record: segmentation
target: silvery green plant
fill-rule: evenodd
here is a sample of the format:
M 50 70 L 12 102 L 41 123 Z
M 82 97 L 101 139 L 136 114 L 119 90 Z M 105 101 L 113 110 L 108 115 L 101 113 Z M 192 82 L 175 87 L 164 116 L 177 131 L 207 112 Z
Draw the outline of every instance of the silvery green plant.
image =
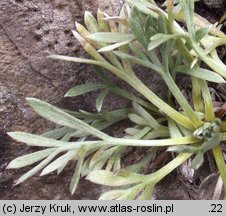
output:
M 91 113 L 84 111 L 75 112 L 55 107 L 38 99 L 28 98 L 28 104 L 41 116 L 55 123 L 61 127 L 41 135 L 18 132 L 12 132 L 8 133 L 13 139 L 31 146 L 43 147 L 43 149 L 17 158 L 7 166 L 13 170 L 40 162 L 19 179 L 17 184 L 21 183 L 41 170 L 41 176 L 55 171 L 59 174 L 70 161 L 77 161 L 74 174 L 71 181 L 70 188 L 71 193 L 74 193 L 81 176 L 95 183 L 115 187 L 114 189 L 103 194 L 99 199 L 114 199 L 118 200 L 127 199 L 151 199 L 155 185 L 167 175 L 190 158 L 192 159 L 191 168 L 198 169 L 203 163 L 206 151 L 212 151 L 226 192 L 226 167 L 221 147 L 222 143 L 226 140 L 226 122 L 215 116 L 213 105 L 207 82 L 223 83 L 226 76 L 226 67 L 219 58 L 215 48 L 225 43 L 226 37 L 221 31 L 214 26 L 203 25 L 194 13 L 194 2 L 189 0 L 174 1 L 170 0 L 166 1 L 167 12 L 158 7 L 154 1 L 140 0 L 129 0 L 122 9 L 119 16 L 111 17 L 101 11 L 97 12 L 97 20 L 90 12 L 85 12 L 85 26 L 76 22 L 76 31 L 71 31 L 92 59 L 86 59 L 52 54 L 51 58 L 79 63 L 92 64 L 96 73 L 101 79 L 101 83 L 89 83 L 73 87 L 66 93 L 66 97 L 74 97 L 93 91 L 101 91 L 96 100 L 97 113 Z M 138 65 L 149 69 L 150 73 L 158 73 L 164 81 L 169 91 L 167 100 L 160 97 L 150 89 L 137 77 L 133 65 Z M 102 112 L 102 105 L 110 91 L 132 101 L 132 107 L 108 112 Z M 143 174 L 143 170 L 156 158 L 160 148 L 175 153 L 171 161 L 157 170 L 148 174 Z M 102 131 L 108 127 L 125 119 L 130 119 L 136 126 L 125 129 L 126 135 L 120 138 L 112 137 Z M 128 146 L 139 147 L 146 147 L 144 156 L 133 164 L 126 166 L 122 164 L 123 153 Z M 179 73 L 185 74 L 191 78 L 192 84 L 192 104 L 185 98 L 177 84 L 176 79 Z M 107 72 L 112 73 L 135 89 L 142 97 L 137 96 L 118 86 L 112 81 Z M 186 29 L 182 28 L 176 21 L 178 17 L 186 21 Z M 206 63 L 210 69 L 201 68 L 201 62 Z M 176 109 L 175 101 L 179 104 L 180 109 Z

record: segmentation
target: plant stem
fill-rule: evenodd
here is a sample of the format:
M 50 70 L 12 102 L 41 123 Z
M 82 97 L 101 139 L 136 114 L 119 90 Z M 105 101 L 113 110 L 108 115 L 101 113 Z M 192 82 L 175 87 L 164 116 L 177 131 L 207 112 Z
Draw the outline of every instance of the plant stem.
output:
M 183 137 L 168 139 L 150 140 L 129 139 L 113 138 L 107 139 L 101 142 L 100 143 L 104 145 L 114 145 L 131 146 L 144 147 L 148 147 L 155 146 L 153 147 L 160 146 L 165 146 L 180 145 L 193 144 L 199 142 L 199 140 L 193 136 L 185 136 L 187 137 Z
M 188 153 L 181 153 L 174 159 L 166 165 L 154 173 L 153 173 L 149 175 L 149 179 L 151 179 L 151 181 L 157 183 L 166 176 L 170 173 L 176 168 L 186 161 L 186 160 L 192 156 L 192 154 Z
M 187 101 L 184 97 L 177 85 L 175 83 L 173 79 L 169 73 L 164 73 L 162 76 L 163 79 L 172 93 L 173 95 L 176 99 L 182 108 L 186 113 L 192 121 L 195 127 L 195 128 L 199 128 L 203 124 L 201 120 L 196 116 L 193 110 Z

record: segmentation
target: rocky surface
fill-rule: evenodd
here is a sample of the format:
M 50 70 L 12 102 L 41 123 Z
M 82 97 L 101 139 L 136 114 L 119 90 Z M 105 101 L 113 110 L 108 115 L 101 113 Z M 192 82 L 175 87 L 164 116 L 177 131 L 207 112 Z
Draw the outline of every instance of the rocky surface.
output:
M 211 9 L 219 9 L 223 10 L 226 6 L 226 0 L 203 0 L 204 5 Z
M 96 12 L 98 5 L 98 1 L 87 0 L 83 1 L 76 1 L 68 0 L 64 1 L 58 0 L 48 0 L 44 1 L 40 0 L 29 1 L 23 0 L 2 0 L 0 3 L 0 53 L 2 57 L 0 60 L 0 121 L 0 130 L 29 130 L 32 132 L 37 131 L 37 126 L 43 123 L 39 122 L 33 112 L 26 106 L 24 97 L 36 97 L 55 104 L 61 103 L 64 94 L 70 87 L 82 83 L 96 80 L 89 68 L 83 65 L 66 63 L 51 60 L 46 57 L 54 53 L 75 56 L 80 56 L 85 54 L 76 41 L 71 33 L 71 29 L 74 29 L 74 25 L 75 21 L 83 22 L 83 15 L 85 10 Z M 101 3 L 102 8 L 109 11 L 109 13 L 114 13 L 118 11 L 123 1 L 109 1 L 106 0 Z M 82 102 L 82 108 L 89 106 Z

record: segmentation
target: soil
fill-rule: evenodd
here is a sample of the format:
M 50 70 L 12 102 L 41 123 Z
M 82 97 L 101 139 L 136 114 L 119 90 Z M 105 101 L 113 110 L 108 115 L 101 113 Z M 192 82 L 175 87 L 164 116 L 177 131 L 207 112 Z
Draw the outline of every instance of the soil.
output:
M 26 172 L 29 168 L 17 170 L 5 170 L 7 165 L 12 159 L 34 150 L 12 140 L 7 136 L 6 131 L 24 131 L 39 134 L 55 126 L 34 113 L 26 104 L 25 97 L 34 97 L 39 98 L 57 106 L 69 108 L 73 110 L 83 109 L 89 111 L 94 111 L 96 94 L 88 94 L 74 99 L 65 99 L 63 96 L 67 90 L 76 85 L 89 82 L 97 82 L 98 78 L 93 73 L 91 67 L 83 65 L 54 61 L 46 57 L 51 54 L 63 54 L 71 56 L 85 56 L 84 52 L 73 37 L 71 31 L 74 27 L 75 21 L 83 22 L 83 15 L 85 10 L 89 10 L 95 14 L 98 7 L 112 15 L 117 14 L 123 2 L 120 0 L 101 0 L 97 1 L 89 0 L 35 0 L 31 1 L 27 0 L 0 0 L 0 53 L 2 57 L 0 60 L 0 91 L 0 199 L 97 199 L 102 192 L 109 188 L 96 185 L 82 179 L 75 194 L 72 197 L 69 191 L 70 179 L 73 173 L 74 164 L 70 164 L 59 176 L 53 174 L 43 177 L 35 176 L 19 186 L 14 186 L 15 182 L 22 174 Z M 203 198 L 198 196 L 198 179 L 192 184 L 183 181 L 178 177 L 175 171 L 156 187 L 156 199 L 194 199 Z M 197 12 L 213 23 L 217 22 L 223 14 L 225 9 L 221 6 L 217 7 L 212 5 L 210 1 L 199 1 L 196 8 Z M 162 92 L 162 82 L 155 76 L 148 76 L 142 70 L 139 75 L 146 83 L 150 87 L 156 92 Z M 104 105 L 104 109 L 112 109 L 129 106 L 129 102 L 115 95 L 111 95 Z M 117 132 L 122 125 L 118 124 L 111 128 L 112 133 L 117 136 L 121 136 Z M 203 178 L 207 177 L 205 172 Z M 213 1 L 221 3 L 223 1 Z

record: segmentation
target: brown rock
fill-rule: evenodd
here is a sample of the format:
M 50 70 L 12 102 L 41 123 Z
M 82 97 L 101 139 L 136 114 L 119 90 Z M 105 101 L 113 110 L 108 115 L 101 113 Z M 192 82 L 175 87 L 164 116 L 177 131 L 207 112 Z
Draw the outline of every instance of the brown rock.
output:
M 226 1 L 224 0 L 203 0 L 204 6 L 205 4 L 208 8 L 213 9 L 219 9 L 223 10 L 226 6 Z

